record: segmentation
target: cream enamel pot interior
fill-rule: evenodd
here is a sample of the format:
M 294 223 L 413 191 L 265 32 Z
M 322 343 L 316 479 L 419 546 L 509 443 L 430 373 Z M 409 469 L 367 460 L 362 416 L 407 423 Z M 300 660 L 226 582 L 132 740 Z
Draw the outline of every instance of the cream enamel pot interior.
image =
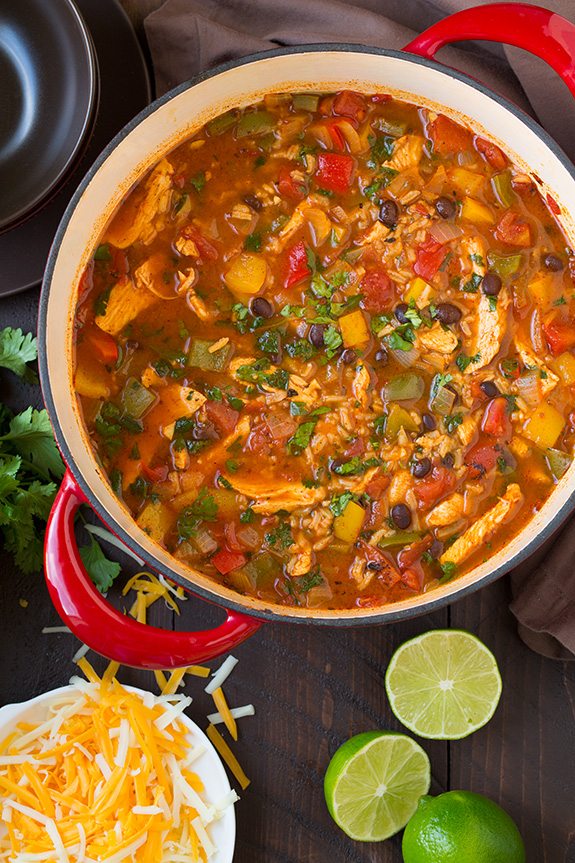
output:
M 521 111 L 468 77 L 415 54 L 349 45 L 322 45 L 283 49 L 227 64 L 173 90 L 144 111 L 110 144 L 83 182 L 70 205 L 56 237 L 44 281 L 40 313 L 41 377 L 45 400 L 68 471 L 55 504 L 47 534 L 45 568 L 51 596 L 62 618 L 82 640 L 103 654 L 127 664 L 160 668 L 193 663 L 225 651 L 255 631 L 263 620 L 349 625 L 385 623 L 427 612 L 487 584 L 525 559 L 562 524 L 575 505 L 575 466 L 570 469 L 532 521 L 505 548 L 467 574 L 428 593 L 386 607 L 337 611 L 281 607 L 239 594 L 175 560 L 141 530 L 111 490 L 89 446 L 77 406 L 73 384 L 73 320 L 78 280 L 106 223 L 129 190 L 156 161 L 209 120 L 232 107 L 250 104 L 270 92 L 351 89 L 367 93 L 381 91 L 426 106 L 463 122 L 507 151 L 559 205 L 561 225 L 575 248 L 575 227 L 568 214 L 575 213 L 575 169 L 547 134 Z M 116 612 L 95 590 L 82 567 L 73 536 L 73 513 L 85 499 L 114 533 L 154 569 L 203 598 L 231 610 L 225 623 L 209 633 L 174 633 L 143 626 Z M 494 38 L 528 47 L 548 59 L 575 93 L 572 57 L 575 52 L 575 26 L 548 11 L 517 3 L 467 10 L 441 22 L 406 48 L 430 56 L 444 43 L 469 38 Z

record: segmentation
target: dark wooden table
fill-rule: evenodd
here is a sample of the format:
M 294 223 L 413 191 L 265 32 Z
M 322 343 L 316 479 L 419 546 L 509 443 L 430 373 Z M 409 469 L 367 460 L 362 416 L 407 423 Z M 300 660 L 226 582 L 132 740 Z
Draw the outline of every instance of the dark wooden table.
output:
M 515 622 L 508 609 L 509 587 L 506 579 L 447 609 L 400 625 L 349 630 L 268 625 L 234 652 L 240 661 L 225 689 L 232 704 L 254 703 L 257 716 L 241 720 L 237 753 L 252 782 L 237 807 L 238 835 L 235 863 L 369 863 L 401 863 L 400 837 L 382 844 L 364 845 L 350 841 L 332 824 L 323 802 L 322 779 L 331 753 L 350 735 L 373 728 L 401 729 L 387 705 L 383 682 L 386 665 L 397 644 L 430 628 L 450 626 L 472 630 L 495 652 L 505 684 L 500 706 L 488 726 L 462 742 L 423 744 L 432 761 L 433 793 L 461 787 L 485 794 L 502 804 L 516 820 L 525 839 L 529 863 L 575 863 L 575 665 L 547 660 L 528 650 L 517 636 Z M 0 553 L 0 607 L 3 613 L 0 634 L 0 704 L 23 700 L 67 682 L 74 670 L 71 658 L 79 644 L 70 634 L 41 635 L 42 627 L 60 624 L 40 575 L 22 576 L 7 555 Z M 209 627 L 220 619 L 222 612 L 193 599 L 183 604 L 180 618 L 158 607 L 154 623 L 169 628 Z M 0 328 L 9 325 L 35 329 L 38 292 L 34 290 L 18 297 L 0 300 Z M 15 408 L 40 400 L 39 392 L 2 373 L 0 377 L 0 398 Z M 200 681 L 190 679 L 185 691 L 195 698 L 189 713 L 202 727 L 212 707 Z M 121 681 L 155 688 L 152 674 L 123 668 Z M 134 571 L 130 562 L 123 558 L 126 574 Z M 149 0 L 150 9 L 160 3 Z

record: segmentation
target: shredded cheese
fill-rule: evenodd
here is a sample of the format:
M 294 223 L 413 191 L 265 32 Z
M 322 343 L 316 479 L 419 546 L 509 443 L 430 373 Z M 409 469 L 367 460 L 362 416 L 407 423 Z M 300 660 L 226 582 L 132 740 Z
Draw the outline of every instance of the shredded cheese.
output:
M 250 782 L 240 765 L 236 757 L 224 739 L 217 730 L 214 725 L 209 725 L 206 732 L 208 737 L 226 764 L 241 786 L 243 791 L 249 786 Z
M 216 707 L 223 719 L 225 724 L 233 739 L 237 741 L 238 737 L 237 724 L 231 712 L 224 694 L 222 688 L 218 687 L 212 694 L 213 699 Z
M 0 790 L 5 831 L 0 832 L 0 859 L 21 863 L 44 860 L 48 863 L 153 863 L 164 860 L 204 863 L 217 851 L 207 829 L 237 797 L 234 792 L 215 804 L 204 800 L 202 780 L 189 767 L 201 750 L 180 718 L 191 699 L 176 693 L 156 697 L 147 692 L 145 698 L 124 688 L 115 678 L 117 663 L 111 663 L 101 680 L 84 656 L 77 663 L 90 682 L 77 679 L 74 688 L 52 703 L 47 719 L 37 724 L 23 723 L 0 744 Z M 173 693 L 188 669 L 173 671 L 166 683 Z
M 231 655 L 229 655 L 219 668 L 213 675 L 212 679 L 205 688 L 205 692 L 208 694 L 213 694 L 215 690 L 223 686 L 223 684 L 239 661 Z
M 230 712 L 233 718 L 236 719 L 255 715 L 255 707 L 250 703 L 249 705 L 242 706 L 235 708 L 231 708 Z M 208 714 L 207 718 L 209 723 L 214 725 L 224 723 L 224 717 L 218 712 L 214 713 Z

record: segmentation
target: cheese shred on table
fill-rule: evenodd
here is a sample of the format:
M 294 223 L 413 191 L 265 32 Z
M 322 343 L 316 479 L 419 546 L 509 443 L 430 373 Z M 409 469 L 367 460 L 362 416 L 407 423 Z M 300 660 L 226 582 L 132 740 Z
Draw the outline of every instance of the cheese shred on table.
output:
M 84 657 L 78 663 L 89 682 L 74 677 L 74 690 L 62 694 L 51 706 L 48 718 L 39 724 L 22 723 L 0 745 L 0 795 L 1 799 L 0 858 L 15 863 L 38 861 L 63 863 L 120 863 L 125 860 L 140 863 L 159 863 L 163 860 L 207 861 L 216 850 L 209 836 L 209 827 L 237 797 L 234 791 L 216 805 L 204 801 L 202 781 L 190 766 L 202 751 L 178 717 L 191 700 L 175 693 L 181 674 L 175 671 L 168 682 L 169 694 L 157 697 L 148 692 L 143 697 L 127 690 L 115 679 L 116 663 L 111 663 L 101 680 Z

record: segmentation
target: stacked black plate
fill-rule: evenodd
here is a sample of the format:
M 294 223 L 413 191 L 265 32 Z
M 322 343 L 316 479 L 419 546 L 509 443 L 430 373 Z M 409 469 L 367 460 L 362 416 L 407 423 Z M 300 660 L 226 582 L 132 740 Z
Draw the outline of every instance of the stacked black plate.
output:
M 54 233 L 73 191 L 84 173 L 110 139 L 151 100 L 151 92 L 146 63 L 131 24 L 116 0 L 26 0 L 22 2 L 0 0 L 0 295 L 13 294 L 39 283 Z

